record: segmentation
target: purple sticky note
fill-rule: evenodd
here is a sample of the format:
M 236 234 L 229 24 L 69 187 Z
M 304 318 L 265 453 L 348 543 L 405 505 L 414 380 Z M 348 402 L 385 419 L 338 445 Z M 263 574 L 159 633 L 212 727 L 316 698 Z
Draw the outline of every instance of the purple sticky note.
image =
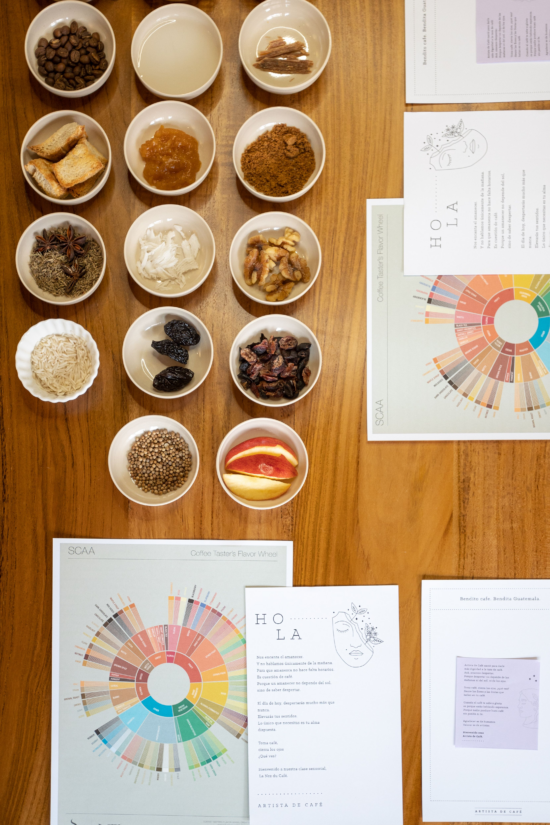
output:
M 550 0 L 477 0 L 476 33 L 477 63 L 514 62 L 550 61 Z
M 457 658 L 456 679 L 455 746 L 463 748 L 493 748 L 538 750 L 540 663 L 535 659 Z

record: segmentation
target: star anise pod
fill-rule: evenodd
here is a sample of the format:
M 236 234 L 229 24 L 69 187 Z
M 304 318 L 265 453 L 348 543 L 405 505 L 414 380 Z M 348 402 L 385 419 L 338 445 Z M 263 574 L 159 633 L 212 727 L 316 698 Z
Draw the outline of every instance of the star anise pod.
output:
M 36 252 L 37 252 L 43 255 L 50 250 L 58 247 L 59 243 L 59 239 L 53 232 L 49 233 L 47 230 L 43 230 L 43 235 L 37 235 L 35 239 L 36 243 Z
M 75 259 L 70 266 L 61 266 L 62 270 L 67 276 L 71 278 L 70 282 L 67 286 L 65 292 L 67 294 L 71 293 L 74 287 L 77 282 L 84 274 L 79 267 L 79 262 Z
M 87 242 L 85 235 L 76 237 L 72 225 L 69 225 L 65 232 L 60 233 L 56 236 L 59 243 L 59 248 L 62 253 L 65 254 L 69 262 L 73 261 L 75 257 L 83 254 L 85 250 L 84 248 Z

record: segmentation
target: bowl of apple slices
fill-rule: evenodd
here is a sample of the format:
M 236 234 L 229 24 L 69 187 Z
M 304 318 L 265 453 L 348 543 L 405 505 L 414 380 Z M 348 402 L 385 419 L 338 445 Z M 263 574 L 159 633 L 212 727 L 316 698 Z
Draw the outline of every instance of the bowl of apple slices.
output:
M 303 441 L 293 429 L 284 423 L 268 418 L 257 418 L 243 422 L 232 429 L 226 436 L 219 447 L 216 464 L 219 481 L 226 493 L 236 502 L 251 509 L 267 510 L 282 506 L 290 502 L 302 489 L 308 474 L 308 455 Z

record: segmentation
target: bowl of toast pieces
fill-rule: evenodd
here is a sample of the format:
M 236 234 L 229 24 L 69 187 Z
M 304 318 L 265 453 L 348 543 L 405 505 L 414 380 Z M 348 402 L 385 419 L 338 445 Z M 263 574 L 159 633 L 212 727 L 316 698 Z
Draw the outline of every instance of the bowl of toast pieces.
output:
M 21 147 L 21 164 L 24 176 L 30 187 L 47 200 L 54 203 L 64 200 L 76 205 L 90 200 L 105 186 L 111 170 L 112 155 L 109 140 L 103 128 L 92 118 L 82 113 L 67 110 L 51 113 L 38 120 L 27 132 Z

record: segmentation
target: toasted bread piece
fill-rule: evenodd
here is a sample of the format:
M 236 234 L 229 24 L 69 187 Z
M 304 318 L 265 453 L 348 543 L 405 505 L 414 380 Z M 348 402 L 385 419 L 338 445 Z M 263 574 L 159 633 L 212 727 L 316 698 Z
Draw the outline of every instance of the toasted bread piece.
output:
M 78 198 L 83 196 L 89 193 L 95 186 L 99 179 L 103 173 L 103 170 L 98 173 L 82 183 L 70 188 L 70 193 L 74 198 Z
M 103 156 L 99 151 L 86 137 L 82 137 L 79 142 L 87 147 L 89 151 L 93 154 L 106 166 L 109 160 Z
M 53 162 L 61 160 L 79 140 L 86 138 L 86 131 L 85 126 L 72 122 L 63 126 L 48 138 L 42 144 L 30 145 L 27 147 L 41 157 Z
M 53 166 L 53 171 L 60 184 L 67 189 L 76 186 L 92 177 L 104 169 L 104 165 L 95 154 L 91 152 L 85 144 L 79 142 L 65 157 Z
M 57 199 L 63 199 L 68 197 L 69 193 L 65 188 L 60 185 L 55 176 L 53 170 L 53 164 L 42 158 L 37 158 L 25 165 L 25 169 L 33 178 L 39 187 L 48 195 Z

